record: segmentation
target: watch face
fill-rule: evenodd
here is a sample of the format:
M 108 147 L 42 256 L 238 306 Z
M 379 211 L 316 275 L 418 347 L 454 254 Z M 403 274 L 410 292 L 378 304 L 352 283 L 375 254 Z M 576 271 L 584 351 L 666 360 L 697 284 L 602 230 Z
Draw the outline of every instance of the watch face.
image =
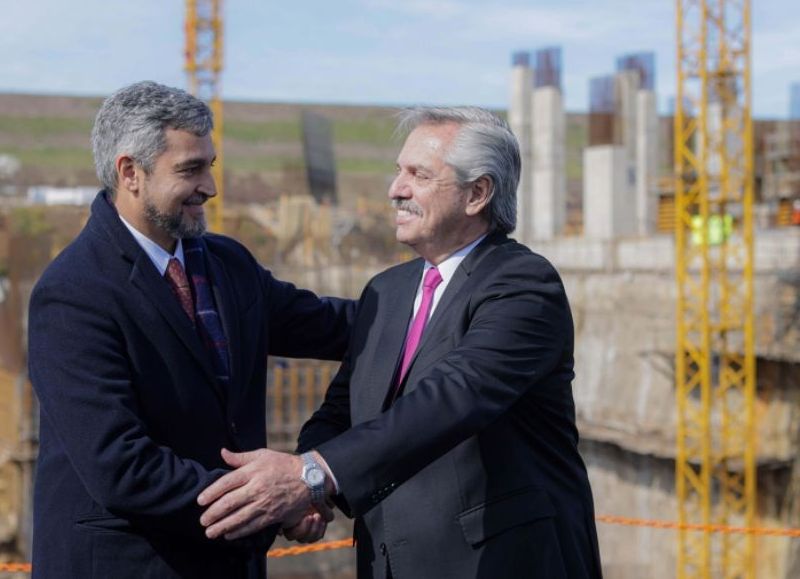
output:
M 307 479 L 310 484 L 315 486 L 320 485 L 324 483 L 324 474 L 321 469 L 317 468 L 311 468 L 307 473 Z

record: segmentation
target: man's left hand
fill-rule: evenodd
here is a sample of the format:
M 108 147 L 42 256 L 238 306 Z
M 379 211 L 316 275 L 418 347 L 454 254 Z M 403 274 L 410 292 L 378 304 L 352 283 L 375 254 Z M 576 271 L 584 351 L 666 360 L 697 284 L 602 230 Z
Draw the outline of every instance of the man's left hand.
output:
M 229 540 L 237 539 L 257 532 L 272 524 L 282 523 L 284 527 L 291 527 L 299 523 L 311 505 L 309 488 L 301 481 L 302 459 L 298 456 L 264 449 L 236 454 L 223 448 L 222 456 L 226 463 L 236 469 L 220 478 L 203 491 L 197 499 L 200 506 L 207 507 L 200 519 L 201 524 L 206 527 L 206 536 L 213 539 L 223 536 Z

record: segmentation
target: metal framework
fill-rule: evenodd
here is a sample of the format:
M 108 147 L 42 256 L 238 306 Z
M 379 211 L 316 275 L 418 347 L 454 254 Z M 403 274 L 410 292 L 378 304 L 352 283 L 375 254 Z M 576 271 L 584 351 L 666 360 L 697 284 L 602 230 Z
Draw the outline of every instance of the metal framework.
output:
M 188 77 L 189 89 L 191 93 L 208 102 L 214 116 L 214 129 L 212 135 L 217 157 L 213 170 L 218 195 L 207 204 L 209 228 L 220 233 L 223 228 L 223 201 L 224 197 L 223 164 L 223 109 L 221 97 L 221 74 L 223 66 L 223 23 L 221 14 L 223 0 L 186 0 L 185 39 L 185 67 Z
M 754 420 L 755 373 L 753 325 L 753 137 L 751 117 L 750 23 L 750 0 L 677 0 L 677 89 L 674 148 L 676 205 L 676 275 L 678 295 L 676 360 L 677 432 L 676 481 L 680 523 L 723 524 L 754 526 L 756 511 L 755 427 Z M 755 538 L 751 535 L 734 535 L 684 530 L 679 533 L 678 578 L 751 578 L 755 576 Z

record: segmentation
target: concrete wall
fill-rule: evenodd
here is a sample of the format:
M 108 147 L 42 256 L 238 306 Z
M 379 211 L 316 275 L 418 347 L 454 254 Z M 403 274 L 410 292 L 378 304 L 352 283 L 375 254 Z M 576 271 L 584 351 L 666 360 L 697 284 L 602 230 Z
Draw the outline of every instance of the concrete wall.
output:
M 573 385 L 583 453 L 589 468 L 598 514 L 672 521 L 677 519 L 674 478 L 676 404 L 674 384 L 675 321 L 676 284 L 674 279 L 673 238 L 666 236 L 598 242 L 577 237 L 537 243 L 533 249 L 550 259 L 561 273 L 572 308 L 576 332 L 576 378 Z M 758 395 L 756 403 L 759 475 L 759 526 L 778 528 L 800 527 L 800 347 L 800 230 L 757 231 L 755 242 L 755 332 L 758 363 Z M 674 578 L 678 533 L 672 530 L 640 528 L 598 523 L 606 578 Z M 790 578 L 800 571 L 800 544 L 795 540 L 767 537 L 758 538 L 758 577 Z

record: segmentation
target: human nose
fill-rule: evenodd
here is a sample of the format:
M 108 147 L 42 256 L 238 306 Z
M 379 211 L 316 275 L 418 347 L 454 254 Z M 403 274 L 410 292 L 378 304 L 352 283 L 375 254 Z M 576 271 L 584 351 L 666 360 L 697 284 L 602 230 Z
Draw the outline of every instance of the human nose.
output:
M 214 198 L 217 194 L 217 186 L 216 181 L 217 177 L 213 171 L 208 171 L 207 175 L 201 182 L 198 186 L 197 191 L 202 194 L 209 198 Z M 220 180 L 223 175 L 219 175 Z
M 403 198 L 410 198 L 410 189 L 407 182 L 402 173 L 398 173 L 390 185 L 388 193 L 390 199 Z

